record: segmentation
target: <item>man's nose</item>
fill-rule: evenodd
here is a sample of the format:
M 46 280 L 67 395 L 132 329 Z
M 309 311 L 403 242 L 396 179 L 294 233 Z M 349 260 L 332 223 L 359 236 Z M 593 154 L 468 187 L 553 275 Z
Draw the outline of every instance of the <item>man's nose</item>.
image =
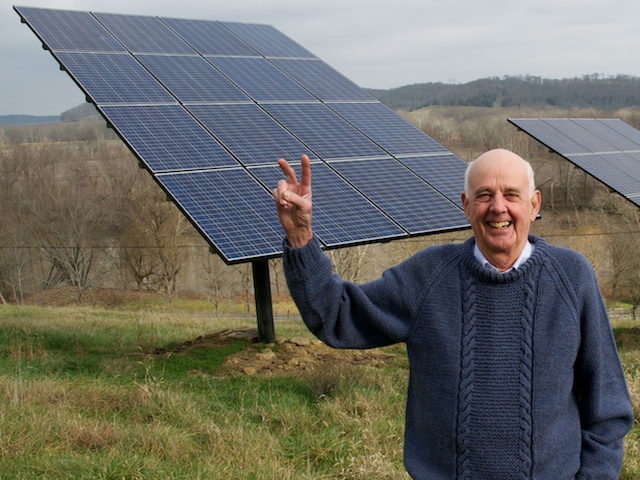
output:
M 491 202 L 490 209 L 495 212 L 502 212 L 506 211 L 506 204 L 504 196 L 500 193 L 498 192 L 492 196 Z

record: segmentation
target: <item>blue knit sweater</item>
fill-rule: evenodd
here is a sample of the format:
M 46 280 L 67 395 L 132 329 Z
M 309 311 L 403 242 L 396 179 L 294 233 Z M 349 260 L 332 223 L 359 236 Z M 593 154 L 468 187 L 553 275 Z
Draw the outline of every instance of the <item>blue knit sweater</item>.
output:
M 474 238 L 458 245 L 444 245 L 426 249 L 386 272 L 380 279 L 363 285 L 344 282 L 332 272 L 332 265 L 315 240 L 301 249 L 292 249 L 285 243 L 284 264 L 289 289 L 308 328 L 326 344 L 339 348 L 368 348 L 406 341 L 410 370 L 407 398 L 404 457 L 406 468 L 414 479 L 617 479 L 622 463 L 622 439 L 633 423 L 629 396 L 609 322 L 593 271 L 585 259 L 573 251 L 549 245 L 541 238 L 530 236 L 534 253 L 519 269 L 503 274 L 483 268 L 473 255 Z

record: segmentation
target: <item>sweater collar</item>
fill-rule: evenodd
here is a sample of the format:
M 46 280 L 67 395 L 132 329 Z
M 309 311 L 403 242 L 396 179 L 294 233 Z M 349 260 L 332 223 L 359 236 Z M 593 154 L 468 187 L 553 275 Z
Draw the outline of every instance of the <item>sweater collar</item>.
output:
M 492 281 L 497 281 L 500 283 L 507 282 L 526 274 L 534 265 L 542 262 L 547 249 L 547 244 L 544 239 L 533 235 L 529 235 L 528 240 L 532 248 L 529 258 L 523 258 L 519 264 L 517 269 L 512 268 L 506 272 L 500 273 L 494 268 L 484 268 L 482 264 L 476 258 L 474 254 L 475 244 L 475 237 L 470 237 L 465 243 L 465 247 L 462 261 L 474 276 Z
M 480 250 L 476 242 L 474 248 L 474 256 L 484 268 L 494 269 L 499 273 L 504 274 L 519 268 L 522 264 L 528 260 L 531 255 L 533 251 L 533 247 L 530 241 L 527 241 L 521 253 L 512 266 L 508 269 L 502 272 L 499 272 L 498 269 L 489 262 Z

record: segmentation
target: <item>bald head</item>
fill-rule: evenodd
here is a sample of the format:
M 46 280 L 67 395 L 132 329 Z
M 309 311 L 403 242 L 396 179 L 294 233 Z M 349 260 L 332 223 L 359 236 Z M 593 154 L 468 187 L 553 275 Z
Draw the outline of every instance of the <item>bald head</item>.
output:
M 468 164 L 465 174 L 464 181 L 464 190 L 466 197 L 470 196 L 470 182 L 473 172 L 476 168 L 492 164 L 497 168 L 506 168 L 506 171 L 514 172 L 514 169 L 524 168 L 528 179 L 528 191 L 529 197 L 533 197 L 535 190 L 535 185 L 534 172 L 530 163 L 515 153 L 505 149 L 493 149 L 484 153 Z

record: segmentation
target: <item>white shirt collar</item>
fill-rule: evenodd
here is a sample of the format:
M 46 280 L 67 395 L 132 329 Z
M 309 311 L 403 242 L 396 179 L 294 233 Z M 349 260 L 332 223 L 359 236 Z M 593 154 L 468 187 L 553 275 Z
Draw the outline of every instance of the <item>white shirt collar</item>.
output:
M 523 250 L 519 256 L 511 267 L 505 271 L 499 273 L 506 273 L 512 270 L 518 268 L 528 259 L 529 259 L 533 251 L 533 245 L 528 241 L 527 241 Z M 495 266 L 491 265 L 484 255 L 482 254 L 476 242 L 474 249 L 474 254 L 475 258 L 479 261 L 482 266 L 488 266 L 497 270 Z

